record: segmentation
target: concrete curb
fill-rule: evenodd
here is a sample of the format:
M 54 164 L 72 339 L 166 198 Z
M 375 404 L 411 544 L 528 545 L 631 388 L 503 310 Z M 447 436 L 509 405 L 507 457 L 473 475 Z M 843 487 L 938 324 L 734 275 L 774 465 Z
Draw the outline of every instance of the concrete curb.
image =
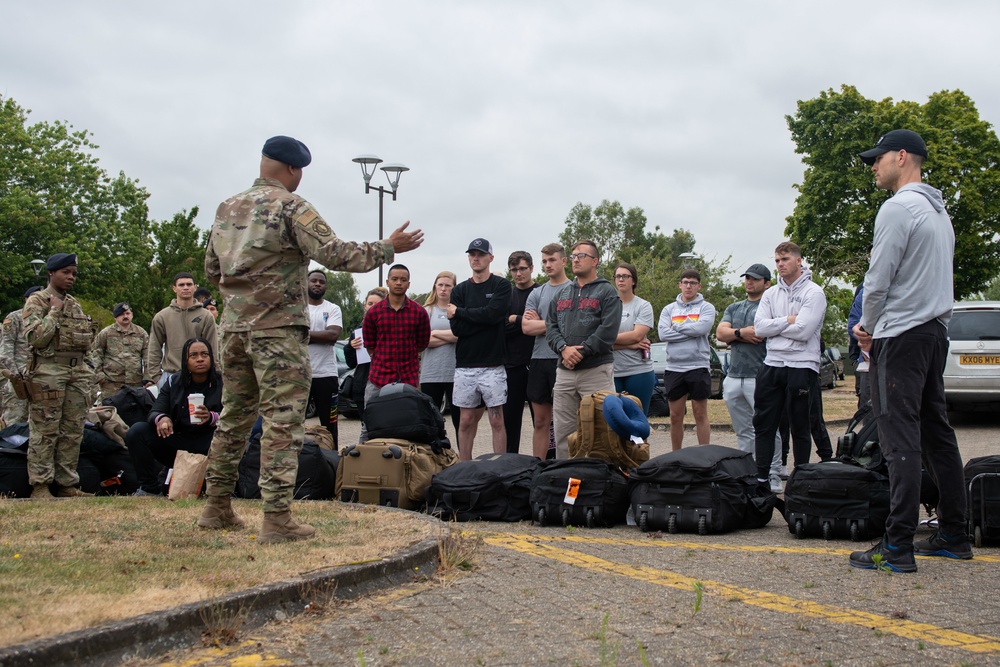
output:
M 451 533 L 448 526 L 434 517 L 411 512 L 436 529 L 432 535 L 405 550 L 375 562 L 344 566 L 306 573 L 299 578 L 260 586 L 230 594 L 214 600 L 196 602 L 87 629 L 0 648 L 0 667 L 73 665 L 74 667 L 116 665 L 132 660 L 160 655 L 168 651 L 198 644 L 207 619 L 223 621 L 238 619 L 240 631 L 256 628 L 271 620 L 279 620 L 304 613 L 311 598 L 323 597 L 325 591 L 334 591 L 333 598 L 350 599 L 434 574 L 438 566 L 438 539 Z M 380 511 L 409 511 L 390 508 L 376 508 Z M 358 508 L 369 512 L 373 507 L 365 505 Z

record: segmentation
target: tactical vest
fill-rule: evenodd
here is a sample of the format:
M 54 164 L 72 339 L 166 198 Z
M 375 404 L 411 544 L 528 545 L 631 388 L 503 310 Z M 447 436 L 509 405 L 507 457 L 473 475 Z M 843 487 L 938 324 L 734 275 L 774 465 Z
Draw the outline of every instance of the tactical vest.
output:
M 64 310 L 57 314 L 57 329 L 54 339 L 54 349 L 58 352 L 85 352 L 89 349 L 94 337 L 92 318 L 82 312 L 76 313 L 68 313 Z

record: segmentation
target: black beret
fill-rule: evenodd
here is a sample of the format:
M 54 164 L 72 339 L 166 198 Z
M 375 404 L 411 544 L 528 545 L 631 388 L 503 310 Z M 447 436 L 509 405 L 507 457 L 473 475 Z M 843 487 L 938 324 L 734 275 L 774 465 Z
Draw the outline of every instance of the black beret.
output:
M 116 304 L 113 310 L 113 316 L 117 318 L 121 315 L 127 310 L 131 310 L 129 303 L 125 302 L 121 302 Z
M 70 266 L 77 266 L 77 258 L 76 254 L 58 253 L 49 257 L 46 263 L 46 270 L 53 271 L 61 269 Z
M 24 298 L 26 299 L 32 294 L 43 289 L 42 287 L 38 286 L 31 286 L 24 294 Z
M 281 135 L 270 138 L 266 141 L 262 150 L 264 156 L 296 168 L 302 168 L 308 166 L 311 161 L 311 154 L 308 148 L 302 142 L 290 137 Z

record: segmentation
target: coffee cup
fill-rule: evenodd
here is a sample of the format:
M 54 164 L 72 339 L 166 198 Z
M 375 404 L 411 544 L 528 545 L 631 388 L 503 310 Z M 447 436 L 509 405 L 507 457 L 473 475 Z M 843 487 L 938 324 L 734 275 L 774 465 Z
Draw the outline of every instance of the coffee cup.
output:
M 200 393 L 192 393 L 188 395 L 188 404 L 190 420 L 192 424 L 198 424 L 202 423 L 201 420 L 196 418 L 195 415 L 196 407 L 204 405 L 204 395 Z

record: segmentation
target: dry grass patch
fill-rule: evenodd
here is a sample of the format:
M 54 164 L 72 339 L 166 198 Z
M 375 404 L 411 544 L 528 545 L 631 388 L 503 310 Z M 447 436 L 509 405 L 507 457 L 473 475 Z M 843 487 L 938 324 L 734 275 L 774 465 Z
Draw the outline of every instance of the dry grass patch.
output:
M 22 642 L 197 601 L 207 600 L 265 583 L 291 579 L 321 569 L 376 560 L 430 536 L 432 529 L 415 515 L 398 512 L 381 512 L 369 507 L 348 507 L 336 502 L 297 502 L 293 510 L 296 517 L 317 527 L 318 535 L 312 540 L 274 545 L 257 544 L 256 536 L 262 524 L 261 502 L 233 500 L 233 505 L 249 526 L 243 531 L 204 531 L 195 525 L 205 501 L 170 502 L 154 498 L 110 497 L 51 501 L 0 500 L 0 616 L 7 621 L 0 626 L 0 646 Z

